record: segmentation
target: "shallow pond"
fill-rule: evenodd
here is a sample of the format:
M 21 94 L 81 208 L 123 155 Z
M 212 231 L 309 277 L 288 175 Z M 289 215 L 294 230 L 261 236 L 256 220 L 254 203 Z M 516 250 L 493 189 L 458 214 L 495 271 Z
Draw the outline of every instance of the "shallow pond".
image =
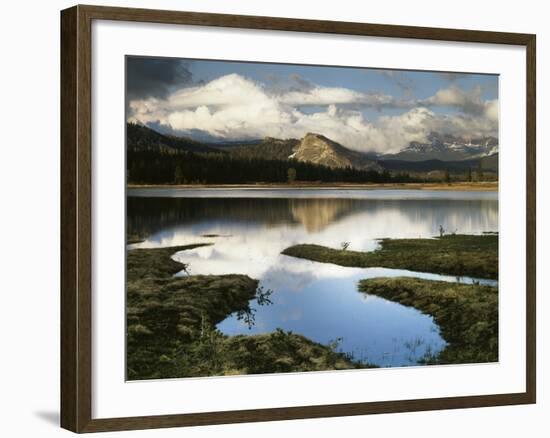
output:
M 375 250 L 379 238 L 430 237 L 438 234 L 440 225 L 448 232 L 479 233 L 498 230 L 498 212 L 497 193 L 405 190 L 355 190 L 303 189 L 299 190 L 237 189 L 156 189 L 152 190 L 128 190 L 128 230 L 148 236 L 145 242 L 133 246 L 148 247 L 170 246 L 211 241 L 214 245 L 174 254 L 174 259 L 189 264 L 189 274 L 245 274 L 260 280 L 261 291 L 269 296 L 267 302 L 251 300 L 252 315 L 233 314 L 219 324 L 217 329 L 229 335 L 273 332 L 277 328 L 294 331 L 322 344 L 334 343 L 338 350 L 351 354 L 355 358 L 382 366 L 400 366 L 413 365 L 427 354 L 436 353 L 446 346 L 433 319 L 412 308 L 358 292 L 357 283 L 360 279 L 384 276 L 411 276 L 448 281 L 472 282 L 472 279 L 379 268 L 360 269 L 312 262 L 281 255 L 282 250 L 296 243 L 313 243 L 338 248 L 345 241 L 351 250 Z

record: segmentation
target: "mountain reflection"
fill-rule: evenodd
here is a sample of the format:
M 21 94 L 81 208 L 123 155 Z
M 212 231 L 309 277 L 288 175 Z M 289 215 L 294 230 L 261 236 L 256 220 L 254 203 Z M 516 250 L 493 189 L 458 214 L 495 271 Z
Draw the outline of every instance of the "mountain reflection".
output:
M 349 199 L 290 199 L 289 206 L 293 218 L 296 222 L 301 223 L 308 232 L 313 231 L 320 231 L 341 217 L 361 209 L 361 205 L 357 204 L 361 201 Z
M 127 225 L 129 233 L 147 236 L 168 228 L 200 223 L 224 223 L 256 225 L 267 227 L 282 225 L 301 225 L 308 233 L 320 231 L 353 215 L 361 214 L 361 221 L 355 224 L 363 230 L 367 227 L 380 230 L 380 234 L 372 238 L 393 237 L 397 234 L 414 237 L 438 234 L 439 224 L 449 232 L 469 233 L 496 230 L 498 226 L 498 201 L 481 199 L 475 200 L 433 199 L 429 200 L 337 199 L 323 199 L 199 198 L 129 198 L 127 200 Z

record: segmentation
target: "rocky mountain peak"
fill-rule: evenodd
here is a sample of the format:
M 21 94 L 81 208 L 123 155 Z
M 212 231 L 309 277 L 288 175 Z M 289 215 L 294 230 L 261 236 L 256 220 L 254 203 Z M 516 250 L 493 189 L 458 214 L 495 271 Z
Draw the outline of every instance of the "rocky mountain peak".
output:
M 314 133 L 307 133 L 296 147 L 295 151 L 292 155 L 293 159 L 304 162 L 308 162 L 334 168 L 344 168 L 348 167 L 362 169 L 378 169 L 379 166 L 365 155 L 359 152 L 348 149 L 340 144 L 320 134 Z

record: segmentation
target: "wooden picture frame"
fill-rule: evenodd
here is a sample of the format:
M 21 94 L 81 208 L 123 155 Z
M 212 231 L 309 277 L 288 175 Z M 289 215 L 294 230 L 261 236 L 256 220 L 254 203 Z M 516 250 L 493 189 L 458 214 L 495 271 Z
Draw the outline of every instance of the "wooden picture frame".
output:
M 536 403 L 536 341 L 535 228 L 536 208 L 535 199 L 536 79 L 535 74 L 536 36 L 529 34 L 324 21 L 283 18 L 88 6 L 80 5 L 61 11 L 61 427 L 76 432 L 91 432 L 281 420 L 434 410 Z M 516 45 L 526 47 L 526 107 L 527 181 L 526 292 L 526 391 L 519 393 L 325 405 L 121 418 L 92 419 L 92 277 L 91 273 L 92 221 L 92 158 L 91 154 L 92 110 L 91 72 L 92 68 L 91 27 L 93 20 L 107 20 L 285 31 L 395 38 Z

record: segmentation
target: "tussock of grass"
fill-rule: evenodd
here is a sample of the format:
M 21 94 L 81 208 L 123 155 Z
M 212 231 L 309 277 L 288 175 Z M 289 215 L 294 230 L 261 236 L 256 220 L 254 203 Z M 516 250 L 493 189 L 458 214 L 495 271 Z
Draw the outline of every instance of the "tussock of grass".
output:
M 131 233 L 130 233 L 127 235 L 126 242 L 127 245 L 141 243 L 145 241 L 145 238 L 137 234 Z
M 359 267 L 381 267 L 460 276 L 469 276 L 483 278 L 496 279 L 498 275 L 498 234 L 486 234 L 482 235 L 449 235 L 432 239 L 384 239 L 380 242 L 381 248 L 371 252 L 363 252 L 329 248 L 323 246 L 311 244 L 301 244 L 289 247 L 282 252 L 283 254 L 319 262 L 334 263 L 342 266 Z
M 126 267 L 128 284 L 138 279 L 150 279 L 169 277 L 182 270 L 186 265 L 176 261 L 171 258 L 176 252 L 212 245 L 211 243 L 199 243 L 187 245 L 160 248 L 144 249 L 134 249 L 127 252 Z
M 359 290 L 364 293 L 378 296 L 407 306 L 411 306 L 432 316 L 440 328 L 443 338 L 448 342 L 448 346 L 436 356 L 424 358 L 427 363 L 449 364 L 494 362 L 498 360 L 498 289 L 494 287 L 478 285 L 470 285 L 412 278 L 378 278 L 359 281 Z
M 216 330 L 215 325 L 234 312 L 242 312 L 245 318 L 251 316 L 249 301 L 254 297 L 266 299 L 266 295 L 258 286 L 258 281 L 243 275 L 197 275 L 178 277 L 172 276 L 186 266 L 170 258 L 175 252 L 197 248 L 206 244 L 196 244 L 169 248 L 131 250 L 127 254 L 127 376 L 129 380 L 255 373 L 265 373 L 353 368 L 364 365 L 350 361 L 344 354 L 335 352 L 333 348 L 315 343 L 300 335 L 278 331 L 272 334 L 228 337 Z
M 369 365 L 351 361 L 346 355 L 337 352 L 331 348 L 314 342 L 301 335 L 277 329 L 275 332 L 250 336 L 243 335 L 233 336 L 225 336 L 218 331 L 206 330 L 198 342 L 192 344 L 192 351 L 186 363 L 181 362 L 186 366 L 186 374 L 191 371 L 197 375 L 219 375 L 252 374 L 333 370 L 368 367 Z

